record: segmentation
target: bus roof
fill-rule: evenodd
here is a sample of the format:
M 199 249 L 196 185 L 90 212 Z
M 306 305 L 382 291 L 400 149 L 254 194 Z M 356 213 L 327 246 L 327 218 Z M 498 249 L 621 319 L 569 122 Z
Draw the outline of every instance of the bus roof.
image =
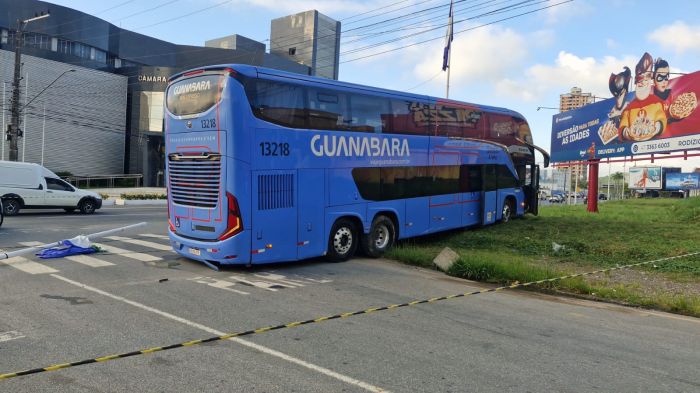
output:
M 229 68 L 245 76 L 253 78 L 294 80 L 305 83 L 325 85 L 350 91 L 362 91 L 392 97 L 399 97 L 435 103 L 466 105 L 479 109 L 485 112 L 496 113 L 515 117 L 520 119 L 525 120 L 521 114 L 515 111 L 505 108 L 471 103 L 435 97 L 392 90 L 340 81 L 277 70 L 263 67 L 239 64 L 221 64 L 198 68 L 194 70 L 217 70 Z M 169 79 L 173 80 L 193 70 L 189 70 L 174 75 Z

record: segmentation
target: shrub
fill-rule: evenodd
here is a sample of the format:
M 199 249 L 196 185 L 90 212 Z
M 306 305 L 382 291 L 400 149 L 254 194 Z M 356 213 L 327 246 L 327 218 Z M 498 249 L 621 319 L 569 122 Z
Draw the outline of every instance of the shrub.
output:
M 167 199 L 167 195 L 165 194 L 145 194 L 125 193 L 120 195 L 121 198 L 125 200 L 162 200 Z

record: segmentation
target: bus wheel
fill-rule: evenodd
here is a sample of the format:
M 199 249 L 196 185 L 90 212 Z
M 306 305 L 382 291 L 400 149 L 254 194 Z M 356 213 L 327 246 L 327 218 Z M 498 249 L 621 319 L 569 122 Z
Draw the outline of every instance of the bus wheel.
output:
M 386 216 L 380 215 L 373 220 L 370 232 L 362 237 L 361 246 L 363 253 L 369 257 L 374 258 L 380 257 L 393 245 L 395 238 L 395 226 L 392 220 Z
M 502 222 L 505 223 L 509 222 L 513 217 L 514 209 L 512 201 L 508 198 L 504 203 L 503 209 L 502 212 Z
M 345 218 L 341 218 L 335 222 L 331 230 L 328 245 L 327 257 L 330 261 L 337 262 L 345 261 L 351 258 L 355 253 L 358 246 L 359 237 L 357 228 L 355 224 L 352 220 Z

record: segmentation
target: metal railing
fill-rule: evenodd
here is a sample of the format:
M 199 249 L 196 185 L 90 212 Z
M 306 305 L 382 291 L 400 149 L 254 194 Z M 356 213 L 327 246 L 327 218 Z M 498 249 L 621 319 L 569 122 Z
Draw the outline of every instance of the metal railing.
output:
M 116 174 L 112 175 L 101 175 L 79 176 L 69 176 L 64 179 L 78 188 L 92 188 L 100 187 L 111 188 L 120 187 L 140 187 L 143 178 L 143 174 Z

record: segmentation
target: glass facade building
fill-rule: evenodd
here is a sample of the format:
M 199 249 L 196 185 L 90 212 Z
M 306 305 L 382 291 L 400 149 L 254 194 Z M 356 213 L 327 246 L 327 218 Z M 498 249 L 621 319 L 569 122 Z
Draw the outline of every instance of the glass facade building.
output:
M 311 67 L 311 75 L 337 80 L 339 73 L 339 55 L 341 23 L 314 10 L 275 19 L 271 21 L 270 49 L 271 53 L 305 65 Z
M 77 67 L 101 71 L 128 78 L 126 100 L 122 91 L 114 90 L 115 100 L 126 104 L 126 118 L 120 131 L 124 143 L 111 145 L 110 149 L 122 149 L 121 171 L 111 171 L 132 174 L 144 174 L 144 186 L 162 186 L 164 161 L 163 116 L 163 95 L 169 76 L 180 71 L 212 64 L 235 63 L 263 66 L 308 75 L 313 73 L 311 64 L 319 64 L 318 59 L 305 63 L 272 53 L 266 53 L 264 44 L 236 35 L 210 40 L 203 46 L 178 45 L 120 28 L 94 16 L 72 9 L 37 0 L 0 0 L 0 51 L 12 52 L 15 48 L 17 22 L 48 10 L 51 16 L 28 24 L 22 37 L 22 54 L 58 62 L 70 68 Z M 336 49 L 331 55 L 337 56 L 337 45 L 332 44 L 333 39 L 324 41 L 319 47 Z M 331 21 L 324 25 L 332 27 L 335 22 L 311 10 L 313 17 Z M 1 76 L 4 81 L 12 80 L 11 67 Z M 85 98 L 66 96 L 64 100 L 66 104 Z M 103 118 L 97 109 L 91 116 L 98 119 Z M 313 23 L 317 32 L 320 23 Z M 333 75 L 337 76 L 337 66 Z

